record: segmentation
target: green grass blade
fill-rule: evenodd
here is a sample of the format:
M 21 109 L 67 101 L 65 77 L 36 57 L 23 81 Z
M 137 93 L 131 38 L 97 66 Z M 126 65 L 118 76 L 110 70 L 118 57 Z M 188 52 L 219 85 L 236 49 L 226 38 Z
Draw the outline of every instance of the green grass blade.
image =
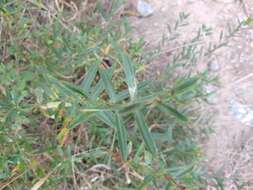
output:
M 84 90 L 85 92 L 89 93 L 91 88 L 92 83 L 94 80 L 96 76 L 98 70 L 98 66 L 96 63 L 93 67 L 92 65 L 87 72 L 81 84 L 80 83 L 80 88 Z
M 159 103 L 158 106 L 163 113 L 167 113 L 169 115 L 173 115 L 177 120 L 181 121 L 186 122 L 188 121 L 187 117 L 174 108 L 170 106 L 166 105 L 162 103 Z
M 123 160 L 127 160 L 128 155 L 127 138 L 127 132 L 123 123 L 123 121 L 120 115 L 117 112 L 116 117 L 116 126 L 118 139 L 119 147 L 121 154 Z
M 91 98 L 92 100 L 96 100 L 103 91 L 104 90 L 105 90 L 104 84 L 103 80 L 99 80 L 97 84 L 93 87 L 91 91 L 92 91 L 91 96 L 92 94 Z M 108 74 L 110 79 L 112 78 L 113 73 L 114 69 L 113 68 L 109 68 L 109 69 L 103 71 L 106 72 Z
M 140 111 L 136 111 L 135 113 L 135 117 L 137 124 L 138 127 L 141 133 L 144 140 L 144 142 L 148 149 L 151 153 L 156 153 L 157 151 L 156 145 L 152 137 L 150 131 L 149 133 L 148 127 L 145 121 L 144 116 Z
M 115 118 L 116 117 L 114 113 L 110 111 L 102 111 L 97 113 L 96 112 L 96 117 L 107 125 L 111 127 L 115 127 L 116 123 Z
M 151 175 L 147 175 L 144 179 L 139 185 L 137 189 L 140 190 L 146 190 L 148 187 L 149 186 L 152 184 L 153 184 L 154 177 Z
M 124 90 L 118 93 L 117 98 L 117 102 L 124 100 L 130 97 L 129 90 L 127 89 L 128 90 Z M 148 86 L 149 82 L 145 81 L 141 81 L 137 86 L 138 92 L 142 91 Z
M 121 152 L 121 156 L 123 160 L 127 160 L 128 153 L 127 142 L 127 132 L 124 126 L 123 121 L 121 117 L 118 112 L 116 115 L 112 112 L 106 111 L 108 112 L 101 112 L 103 111 L 99 112 L 96 115 L 97 118 L 109 126 L 114 127 L 116 128 L 120 152 Z
M 192 163 L 193 164 L 189 164 L 184 166 L 176 166 L 168 169 L 168 173 L 169 173 L 175 177 L 176 178 L 182 177 L 182 176 L 187 174 L 188 173 L 189 173 L 193 170 L 195 165 Z
M 74 92 L 79 94 L 83 96 L 84 97 L 88 97 L 88 94 L 81 89 L 79 87 L 67 82 L 62 82 L 63 85 L 66 86 L 66 87 Z
M 81 89 L 77 86 L 76 86 L 73 84 L 65 81 L 61 81 L 52 75 L 46 74 L 48 75 L 44 75 L 44 79 L 48 81 L 49 83 L 54 84 L 55 84 L 62 94 L 66 95 L 70 95 L 74 96 L 78 94 L 82 96 L 83 97 L 88 97 L 88 94 L 86 93 Z
M 195 84 L 198 82 L 199 78 L 197 77 L 194 77 L 190 78 L 177 85 L 176 86 L 173 90 L 173 93 L 177 95 L 178 94 L 184 93 L 185 92 L 189 90 L 194 88 Z
M 70 125 L 70 129 L 77 127 L 77 126 L 86 122 L 94 115 L 91 113 L 82 113 L 80 114 L 74 118 L 74 122 L 73 120 Z
M 137 110 L 141 108 L 142 106 L 143 108 L 143 103 L 134 103 L 130 104 L 123 107 L 125 108 L 120 109 L 119 112 L 122 114 L 126 115 L 132 113 Z
M 91 98 L 93 100 L 99 99 L 98 98 L 105 88 L 104 89 L 104 84 L 102 80 L 100 80 L 94 87 L 92 90 L 91 95 L 90 99 Z
M 109 96 L 113 103 L 114 102 L 118 99 L 117 98 L 116 93 L 113 87 L 113 85 L 111 81 L 111 78 L 108 73 L 104 70 L 100 69 L 99 72 L 102 80 L 104 84 L 105 89 Z
M 125 75 L 126 79 L 126 83 L 127 83 L 130 96 L 131 100 L 134 100 L 137 93 L 137 84 L 135 76 L 135 71 L 134 64 L 131 60 L 127 54 L 120 50 L 119 51 L 121 57 L 121 61 Z
M 131 100 L 134 100 L 137 94 L 137 82 L 135 76 L 135 69 L 134 64 L 127 53 L 126 53 L 117 45 L 115 40 L 113 39 L 111 39 L 111 42 L 115 50 L 117 51 L 118 55 L 120 58 L 121 65 L 122 65 L 125 76 L 125 82 L 127 83 L 130 96 Z

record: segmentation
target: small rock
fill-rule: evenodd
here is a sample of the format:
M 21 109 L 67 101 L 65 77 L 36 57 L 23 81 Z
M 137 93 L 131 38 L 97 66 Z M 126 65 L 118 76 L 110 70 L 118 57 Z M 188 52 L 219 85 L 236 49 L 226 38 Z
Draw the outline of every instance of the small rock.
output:
M 141 16 L 143 17 L 147 17 L 153 14 L 154 10 L 152 6 L 150 6 L 152 5 L 142 0 L 139 0 L 137 6 L 137 10 L 140 15 Z
M 217 104 L 219 101 L 218 97 L 213 95 L 209 95 L 211 96 L 207 97 L 206 101 L 210 104 L 213 105 Z
M 230 100 L 229 105 L 231 113 L 241 122 L 247 126 L 252 127 L 253 129 L 253 108 L 247 105 L 240 103 L 235 100 L 231 99 L 233 100 Z
M 204 89 L 205 93 L 209 96 L 206 97 L 206 101 L 210 104 L 215 104 L 219 101 L 218 100 L 216 93 L 217 91 L 217 87 L 212 85 L 206 85 L 205 87 L 204 85 Z
M 209 70 L 213 72 L 216 72 L 220 70 L 220 63 L 219 65 L 218 61 L 213 61 L 209 63 L 208 66 Z
M 204 87 L 204 91 L 208 94 L 215 93 L 217 91 L 217 87 L 210 84 L 205 86 Z
M 246 64 L 250 61 L 250 57 L 249 57 L 245 54 L 241 54 L 239 62 L 241 63 L 239 64 Z
M 238 45 L 237 48 L 240 50 L 243 48 L 242 45 Z

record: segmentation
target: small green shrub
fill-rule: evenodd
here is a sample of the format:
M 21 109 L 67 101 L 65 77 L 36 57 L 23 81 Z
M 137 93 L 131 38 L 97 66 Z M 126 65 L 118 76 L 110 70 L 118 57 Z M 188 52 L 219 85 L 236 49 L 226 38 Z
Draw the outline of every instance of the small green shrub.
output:
M 54 189 L 145 189 L 152 187 L 159 189 L 198 189 L 206 185 L 202 177 L 204 171 L 200 166 L 201 152 L 196 143 L 196 131 L 193 127 L 195 120 L 193 111 L 189 108 L 205 96 L 203 92 L 203 85 L 209 82 L 206 73 L 185 72 L 179 75 L 175 71 L 179 68 L 187 68 L 198 60 L 198 45 L 186 47 L 178 53 L 174 54 L 174 62 L 168 68 L 169 79 L 163 80 L 143 80 L 141 74 L 143 64 L 141 59 L 145 53 L 142 39 L 138 42 L 133 42 L 129 36 L 127 21 L 123 18 L 114 20 L 114 12 L 120 4 L 114 3 L 111 12 L 107 13 L 99 6 L 92 15 L 82 21 L 77 19 L 68 23 L 64 23 L 65 16 L 71 14 L 70 9 L 63 12 L 54 12 L 54 16 L 46 17 L 50 12 L 50 6 L 36 1 L 22 1 L 0 1 L 1 34 L 0 99 L 0 189 L 25 189 L 29 188 Z M 201 32 L 209 33 L 204 26 L 193 40 L 198 41 L 202 37 Z M 187 16 L 182 14 L 179 19 L 184 20 Z M 101 23 L 100 17 L 106 20 L 105 24 Z M 176 23 L 174 30 L 179 26 L 181 21 Z

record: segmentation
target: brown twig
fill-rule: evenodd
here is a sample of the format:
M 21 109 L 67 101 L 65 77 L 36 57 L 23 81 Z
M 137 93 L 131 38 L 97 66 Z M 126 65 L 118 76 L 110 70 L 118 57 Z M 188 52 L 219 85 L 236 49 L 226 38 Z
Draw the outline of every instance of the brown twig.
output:
M 0 190 L 3 190 L 4 189 L 12 183 L 22 176 L 24 173 L 21 173 L 21 174 L 15 177 L 13 177 L 10 179 L 11 180 L 3 184 L 0 184 Z

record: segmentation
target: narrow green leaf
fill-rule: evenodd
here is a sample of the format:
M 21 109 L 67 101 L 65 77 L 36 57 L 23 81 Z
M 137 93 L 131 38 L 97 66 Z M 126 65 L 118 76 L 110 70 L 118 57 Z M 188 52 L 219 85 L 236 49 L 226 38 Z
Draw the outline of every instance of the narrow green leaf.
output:
M 123 67 L 123 69 L 125 76 L 126 80 L 125 82 L 127 83 L 130 96 L 131 100 L 134 100 L 137 94 L 137 82 L 135 76 L 135 69 L 133 61 L 130 59 L 129 55 L 122 50 L 116 43 L 116 40 L 112 39 L 111 38 L 111 42 L 114 48 L 117 52 L 119 57 L 120 57 L 120 62 Z
M 252 24 L 253 22 L 253 18 L 251 17 L 246 18 L 243 22 L 242 20 L 242 23 L 243 25 L 247 25 L 248 26 Z
M 127 138 L 127 132 L 124 126 L 123 121 L 120 115 L 118 114 L 120 113 L 116 113 L 116 123 L 117 135 L 118 139 L 119 147 L 121 154 L 123 160 L 127 160 L 128 155 Z
M 193 77 L 191 78 L 190 78 L 184 81 L 180 84 L 175 87 L 173 91 L 175 94 L 180 94 L 184 92 L 193 88 L 198 81 L 200 79 L 197 77 Z
M 132 101 L 133 100 L 134 100 L 137 93 L 137 84 L 135 76 L 135 70 L 134 65 L 132 61 L 126 53 L 119 49 L 119 53 L 121 57 L 121 61 L 125 75 L 126 79 L 126 84 L 127 82 L 129 93 Z
M 103 91 L 104 90 L 105 90 L 104 84 L 103 80 L 99 80 L 99 82 L 93 87 L 91 91 L 92 91 L 91 95 L 91 99 L 94 100 L 96 100 Z M 106 70 L 103 71 L 106 72 L 108 74 L 110 79 L 111 79 L 113 74 L 114 68 L 110 68 Z
M 75 119 L 71 122 L 70 127 L 70 129 L 77 127 L 77 126 L 86 122 L 94 115 L 91 113 L 82 113 L 80 114 L 74 118 Z
M 188 173 L 192 172 L 193 168 L 194 170 L 194 165 L 192 164 L 193 165 L 186 166 L 183 168 L 181 168 L 180 172 L 179 170 L 176 176 L 177 178 L 185 175 Z
M 135 113 L 135 117 L 137 124 L 138 127 L 142 135 L 144 141 L 148 149 L 151 153 L 156 153 L 157 151 L 156 145 L 152 137 L 150 131 L 149 133 L 148 127 L 146 123 L 143 115 L 140 111 L 136 111 Z
M 62 84 L 74 92 L 79 94 L 85 97 L 89 97 L 87 96 L 89 95 L 77 86 L 74 85 L 70 83 L 64 82 L 62 80 Z
M 110 78 L 109 74 L 105 72 L 105 70 L 100 69 L 99 72 L 102 80 L 104 84 L 105 89 L 109 96 L 113 103 L 114 102 L 115 102 L 117 98 L 116 95 L 116 93 L 113 87 L 113 85 Z
M 170 106 L 166 105 L 162 103 L 159 103 L 158 106 L 163 113 L 168 113 L 166 114 L 172 115 L 177 119 L 181 121 L 186 122 L 188 121 L 187 117 L 178 111 L 174 108 Z
M 3 14 L 8 14 L 8 12 L 4 7 L 0 6 L 0 12 L 5 13 Z
M 30 3 L 36 6 L 41 9 L 48 10 L 48 9 L 44 4 L 39 2 L 35 0 L 29 0 L 29 4 Z
M 85 75 L 85 76 L 81 84 L 80 83 L 80 88 L 87 92 L 88 94 L 90 91 L 92 83 L 94 80 L 96 76 L 98 70 L 98 66 L 97 64 L 93 64 L 95 65 L 91 66 Z
M 154 176 L 150 175 L 147 175 L 142 182 L 138 187 L 137 189 L 140 190 L 146 190 L 149 185 L 153 183 L 154 179 Z
M 132 113 L 137 110 L 138 110 L 144 105 L 141 103 L 132 103 L 132 104 L 125 106 L 123 107 L 125 108 L 123 108 L 118 111 L 122 114 L 127 114 Z
M 92 90 L 91 97 L 92 100 L 96 100 L 100 95 L 103 91 L 104 89 L 104 84 L 102 80 L 100 80 L 95 86 Z
M 110 111 L 102 111 L 97 113 L 96 112 L 96 117 L 107 125 L 111 127 L 115 127 L 116 123 L 115 118 L 116 117 L 114 113 Z
M 117 102 L 124 100 L 130 96 L 128 88 L 127 90 L 124 90 L 118 93 L 117 100 Z M 147 81 L 141 81 L 137 86 L 138 92 L 140 92 L 144 90 L 149 84 L 149 82 Z
M 103 122 L 109 126 L 112 127 L 116 128 L 117 132 L 118 141 L 119 145 L 119 147 L 121 154 L 123 160 L 127 160 L 128 153 L 127 142 L 127 132 L 124 126 L 123 121 L 119 113 L 113 114 L 115 113 L 107 111 L 105 112 L 101 111 L 101 112 L 96 113 L 96 117 Z
M 77 94 L 84 96 L 82 97 L 87 97 L 87 94 L 80 89 L 79 87 L 74 85 L 74 84 L 64 81 L 61 81 L 55 77 L 51 75 L 47 74 L 48 75 L 44 75 L 44 78 L 51 84 L 55 84 L 62 94 L 66 95 L 66 94 L 70 95 L 74 95 L 73 96 Z
M 194 164 L 188 164 L 190 165 L 180 166 L 176 166 L 168 169 L 168 172 L 176 178 L 182 177 L 182 176 L 186 175 L 186 174 L 191 172 L 194 168 Z

